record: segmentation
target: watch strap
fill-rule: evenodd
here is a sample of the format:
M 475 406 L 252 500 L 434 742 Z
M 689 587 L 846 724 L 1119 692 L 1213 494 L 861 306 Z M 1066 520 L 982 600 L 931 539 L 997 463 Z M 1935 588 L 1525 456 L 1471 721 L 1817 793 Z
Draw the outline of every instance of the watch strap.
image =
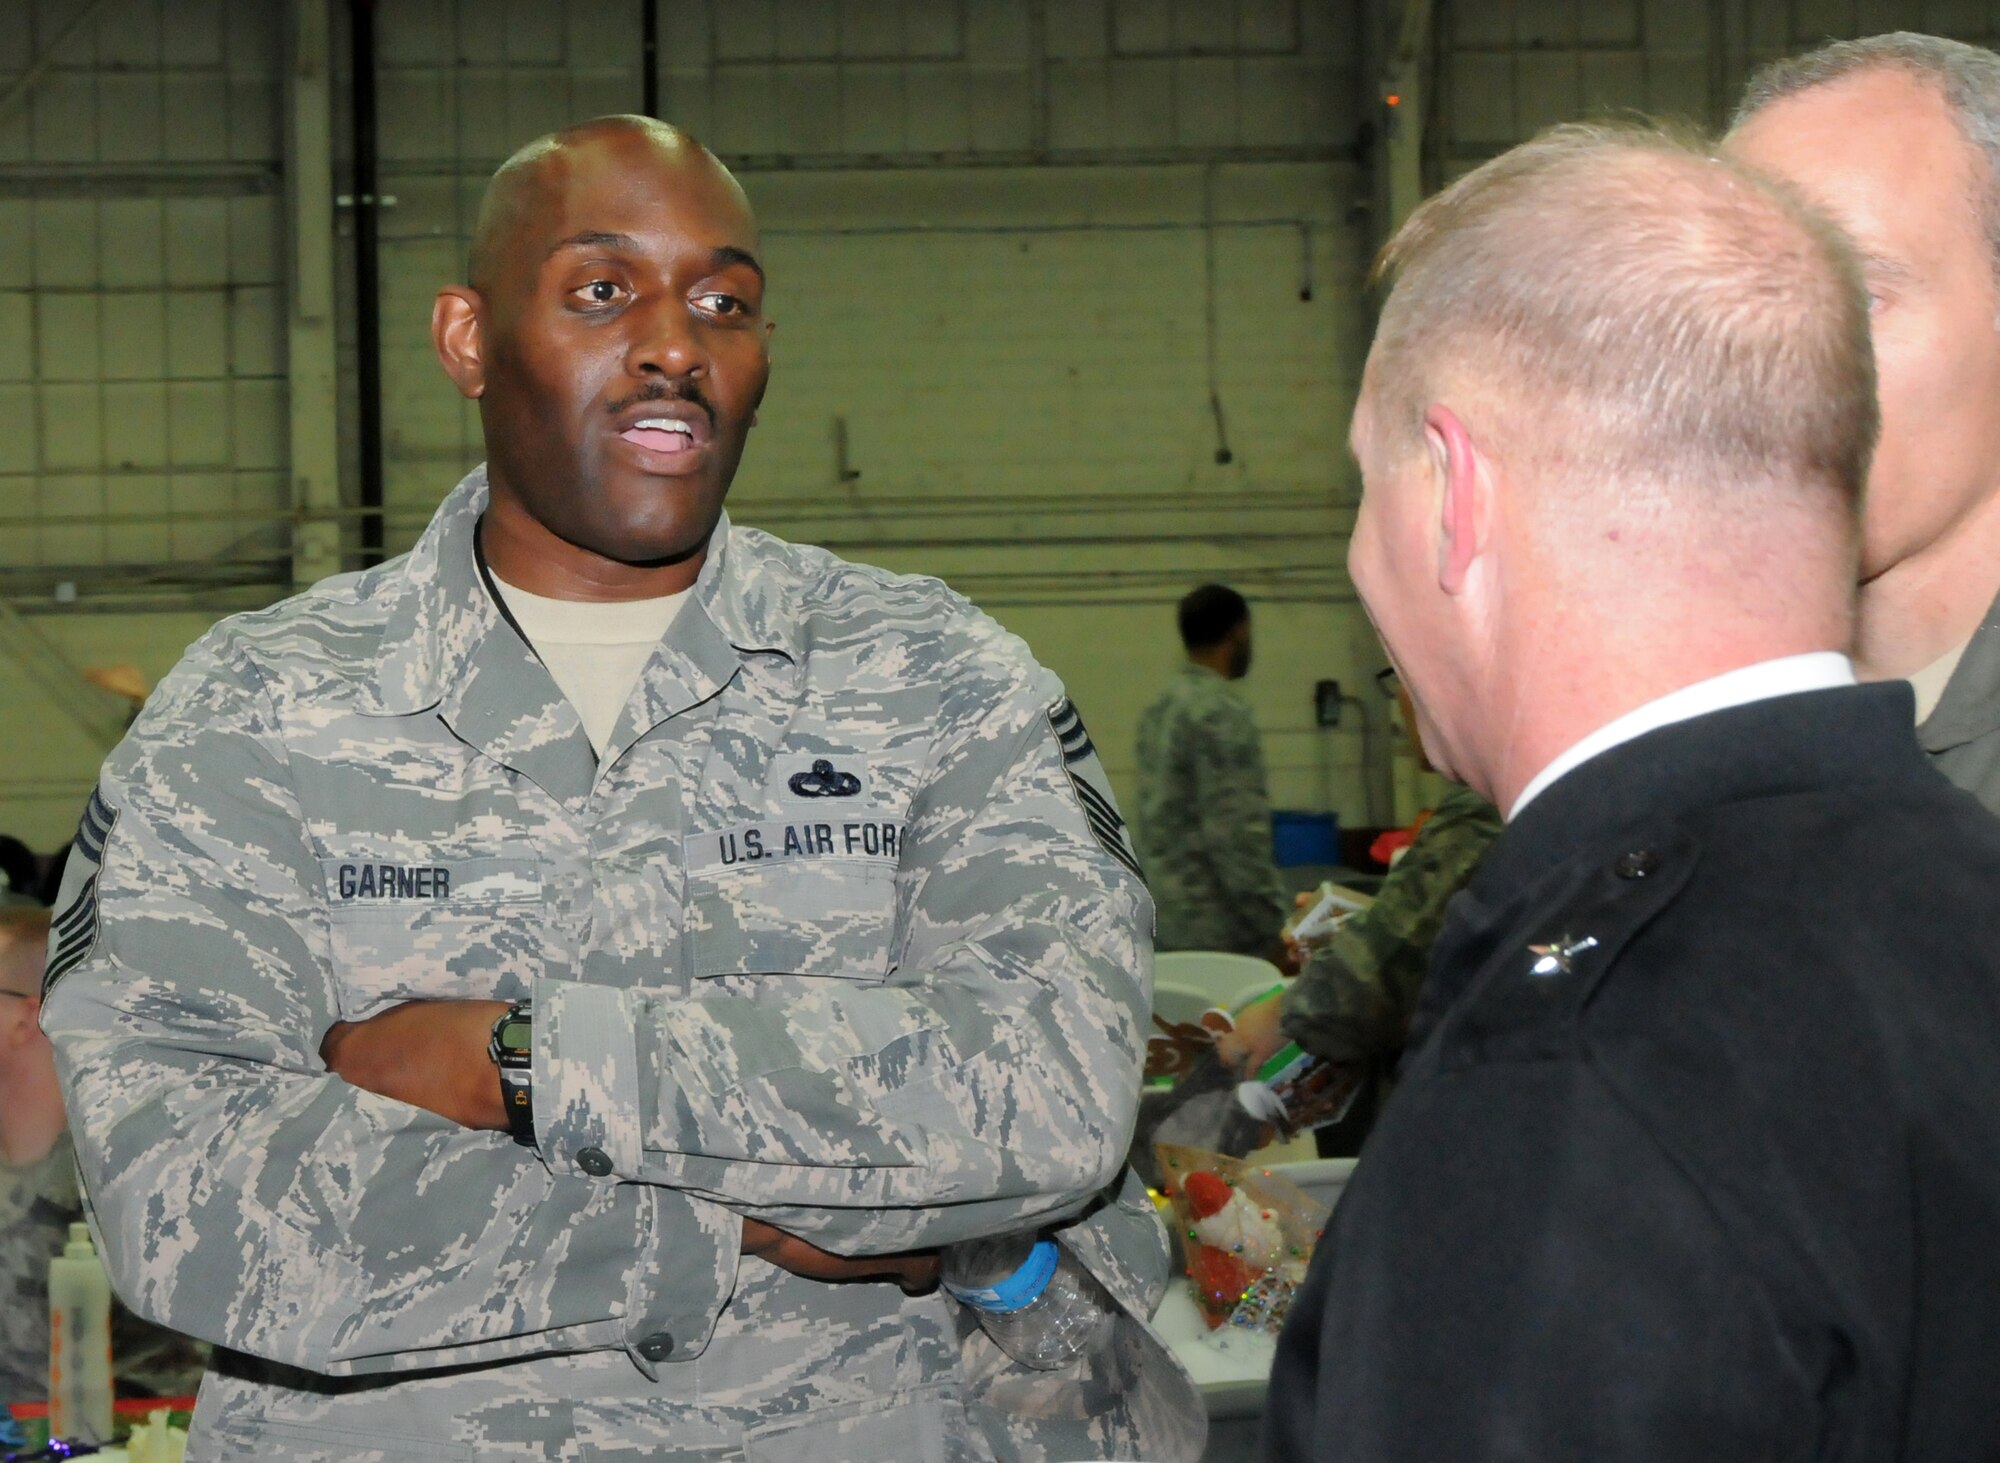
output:
M 532 1078 L 532 1004 L 528 1001 L 515 1002 L 495 1023 L 488 1052 L 496 1067 L 502 1101 L 511 1135 L 518 1144 L 532 1147 L 535 1142 Z

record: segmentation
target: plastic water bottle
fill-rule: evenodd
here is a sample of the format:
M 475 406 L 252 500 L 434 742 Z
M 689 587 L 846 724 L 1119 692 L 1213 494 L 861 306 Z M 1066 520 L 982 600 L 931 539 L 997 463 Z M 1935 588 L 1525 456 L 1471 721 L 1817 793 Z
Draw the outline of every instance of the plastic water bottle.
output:
M 1027 1233 L 971 1241 L 949 1248 L 943 1258 L 941 1284 L 956 1300 L 974 1310 L 988 1336 L 1015 1361 L 1040 1371 L 1060 1368 L 1109 1339 L 1115 1325 L 1116 1303 L 1080 1262 L 1055 1242 Z
M 110 1331 L 110 1286 L 85 1223 L 72 1223 L 63 1255 L 50 1261 L 49 1292 L 51 1323 L 49 1390 L 50 1436 L 108 1443 L 112 1428 L 112 1381 Z

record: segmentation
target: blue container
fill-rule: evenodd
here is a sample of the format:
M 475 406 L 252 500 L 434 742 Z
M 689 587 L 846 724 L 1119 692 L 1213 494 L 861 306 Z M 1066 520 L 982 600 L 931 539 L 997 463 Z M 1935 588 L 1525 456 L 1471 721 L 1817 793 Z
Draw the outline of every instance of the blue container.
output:
M 1298 811 L 1272 811 L 1274 859 L 1279 868 L 1304 865 L 1330 865 L 1338 863 L 1338 819 L 1336 814 Z

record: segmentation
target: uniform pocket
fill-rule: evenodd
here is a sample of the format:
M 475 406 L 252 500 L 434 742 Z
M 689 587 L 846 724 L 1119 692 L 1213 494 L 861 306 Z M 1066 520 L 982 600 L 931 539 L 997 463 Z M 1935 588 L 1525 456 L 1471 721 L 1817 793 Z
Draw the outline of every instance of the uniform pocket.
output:
M 895 898 L 895 868 L 884 861 L 830 860 L 731 867 L 688 875 L 685 966 L 695 978 L 748 974 L 795 974 L 878 982 L 889 974 Z
M 486 857 L 408 862 L 322 859 L 342 1019 L 360 1020 L 395 1002 L 413 999 L 516 999 L 525 997 L 544 964 L 550 932 L 544 902 L 544 867 L 533 859 Z

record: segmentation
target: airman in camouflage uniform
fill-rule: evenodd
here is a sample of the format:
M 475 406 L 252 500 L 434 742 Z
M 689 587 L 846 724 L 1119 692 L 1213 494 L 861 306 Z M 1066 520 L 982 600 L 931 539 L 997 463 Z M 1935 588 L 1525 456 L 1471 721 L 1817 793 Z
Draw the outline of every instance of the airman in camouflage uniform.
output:
M 1259 736 L 1249 709 L 1216 669 L 1190 662 L 1142 716 L 1137 738 L 1137 800 L 1133 834 L 1158 908 L 1154 943 L 1159 950 L 1223 950 L 1264 957 L 1274 953 L 1288 909 L 1275 865 L 1266 780 Z
M 1372 1065 L 1387 1076 L 1403 1048 L 1448 902 L 1469 880 L 1503 825 L 1496 809 L 1473 791 L 1454 784 L 1391 870 L 1374 904 L 1343 923 L 1326 942 L 1312 951 L 1301 974 L 1284 990 L 1280 1020 L 1284 1035 L 1309 1052 L 1335 1062 Z
M 115 1284 L 142 1310 L 227 1348 L 203 1387 L 190 1458 L 929 1460 L 1198 1455 L 1204 1424 L 1188 1378 L 1143 1324 L 1166 1282 L 1165 1238 L 1141 1188 L 1118 1169 L 1133 1120 L 1150 986 L 1149 902 L 1082 720 L 1022 644 L 935 581 L 890 575 L 713 520 L 688 598 L 646 666 L 602 752 L 485 582 L 482 546 L 502 509 L 498 463 L 460 483 L 409 556 L 216 627 L 162 685 L 106 768 L 66 878 L 46 1016 L 78 1114 L 78 1151 Z M 753 238 L 726 198 L 705 211 L 647 191 L 656 175 L 717 198 L 728 175 L 670 128 L 624 118 L 564 133 L 526 229 L 587 201 L 584 247 L 646 312 L 592 316 L 590 345 L 618 330 L 611 392 L 689 359 L 688 381 L 645 399 L 702 405 L 717 437 L 746 429 L 762 377 L 724 379 L 745 357 L 700 270 L 746 281 Z M 752 1219 L 843 1257 L 926 1250 L 977 1235 L 1052 1227 L 1122 1306 L 1112 1345 L 1059 1373 L 1015 1366 L 951 1300 L 878 1281 L 824 1282 L 745 1253 Z M 321 1060 L 331 1030 L 533 996 L 533 1146 L 338 1079 Z M 580 507 L 718 502 L 734 462 L 702 449 L 691 476 L 606 444 L 591 403 L 547 425 L 610 465 Z M 624 303 L 592 282 L 581 306 Z
M 1217 1046 L 1226 1065 L 1241 1070 L 1259 1065 L 1290 1040 L 1311 1055 L 1363 1070 L 1361 1087 L 1346 1117 L 1316 1133 L 1322 1155 L 1345 1156 L 1358 1152 L 1388 1094 L 1415 1017 L 1435 941 L 1451 898 L 1467 884 L 1503 825 L 1496 809 L 1470 790 L 1454 785 L 1392 868 L 1374 904 L 1341 924 L 1329 939 L 1309 950 L 1302 972 L 1283 989 L 1245 1007 Z M 1406 706 L 1404 725 L 1414 725 L 1414 715 Z

